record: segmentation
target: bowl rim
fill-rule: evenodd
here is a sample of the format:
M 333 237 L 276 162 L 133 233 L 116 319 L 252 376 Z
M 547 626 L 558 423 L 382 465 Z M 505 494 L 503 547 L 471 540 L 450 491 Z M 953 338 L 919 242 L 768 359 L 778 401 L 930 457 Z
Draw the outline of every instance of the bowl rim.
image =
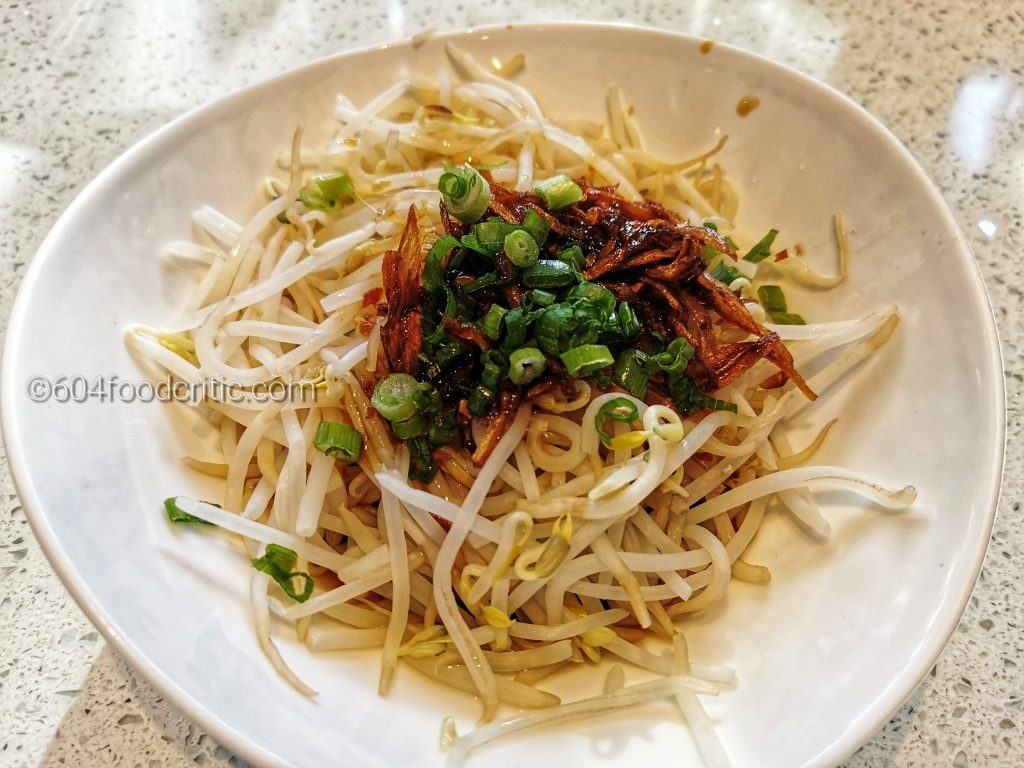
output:
M 92 196 L 128 168 L 160 150 L 163 142 L 188 124 L 215 119 L 219 112 L 301 74 L 332 66 L 354 56 L 417 45 L 415 35 L 384 43 L 356 46 L 317 59 L 203 103 L 135 142 L 81 189 L 50 230 L 27 267 L 9 317 L 0 372 L 0 427 L 14 486 L 35 537 L 54 571 L 80 608 L 129 666 L 185 715 L 244 760 L 262 766 L 294 766 L 285 757 L 275 754 L 222 720 L 166 674 L 117 626 L 68 558 L 35 491 L 30 469 L 21 459 L 21 440 L 13 393 L 21 386 L 14 379 L 14 368 L 35 283 L 79 210 Z M 994 312 L 978 262 L 944 198 L 912 153 L 887 127 L 849 96 L 805 73 L 734 45 L 714 41 L 715 49 L 759 65 L 774 75 L 793 79 L 819 97 L 830 99 L 858 115 L 895 151 L 930 197 L 964 256 L 973 264 L 971 290 L 988 311 L 983 340 L 991 359 L 1000 367 L 989 393 L 1000 417 L 997 424 L 998 454 L 988 485 L 984 508 L 986 516 L 969 558 L 970 579 L 960 585 L 958 599 L 950 604 L 901 675 L 890 684 L 840 740 L 810 758 L 806 766 L 835 766 L 853 754 L 896 712 L 930 670 L 954 632 L 972 594 L 986 554 L 1000 498 L 1006 451 L 1006 406 L 1002 351 Z M 538 34 L 571 29 L 654 37 L 683 44 L 699 44 L 707 38 L 630 22 L 547 21 L 531 23 L 456 27 L 431 33 L 429 38 L 451 41 L 522 31 Z

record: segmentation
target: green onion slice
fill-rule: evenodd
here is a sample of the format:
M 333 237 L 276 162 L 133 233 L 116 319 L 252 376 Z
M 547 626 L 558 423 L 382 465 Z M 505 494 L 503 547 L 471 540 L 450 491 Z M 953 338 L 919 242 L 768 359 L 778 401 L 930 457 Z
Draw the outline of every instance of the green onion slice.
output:
M 426 418 L 421 414 L 416 414 L 408 419 L 397 422 L 391 422 L 392 431 L 397 439 L 402 440 L 407 440 L 427 434 L 428 430 L 428 424 Z
M 543 199 L 546 207 L 550 210 L 556 210 L 577 202 L 583 198 L 582 190 L 574 181 L 564 174 L 560 174 L 549 178 L 534 185 L 533 192 Z
M 691 344 L 683 337 L 678 337 L 670 343 L 666 350 L 655 358 L 660 369 L 671 376 L 683 373 L 695 352 Z
M 613 364 L 615 360 L 607 346 L 600 344 L 585 344 L 568 350 L 559 356 L 568 373 L 575 378 L 582 378 Z
M 637 398 L 644 398 L 651 374 L 645 369 L 646 355 L 638 349 L 624 349 L 619 357 L 613 375 L 613 380 Z
M 404 421 L 417 414 L 426 410 L 431 406 L 428 394 L 431 389 L 430 385 L 418 382 L 413 376 L 403 373 L 395 373 L 389 375 L 378 383 L 371 398 L 371 405 L 389 422 Z
M 570 302 L 575 301 L 584 301 L 597 307 L 603 315 L 608 316 L 612 313 L 616 302 L 614 294 L 604 286 L 590 282 L 583 282 L 574 286 L 567 292 L 565 300 Z
M 560 260 L 540 260 L 522 272 L 522 282 L 525 287 L 545 289 L 564 287 L 577 282 L 576 272 L 571 266 Z
M 669 377 L 669 391 L 678 410 L 684 415 L 689 415 L 701 409 L 706 408 L 712 410 L 723 410 L 737 412 L 737 404 L 714 398 L 701 392 L 691 378 L 684 374 Z
M 743 256 L 743 260 L 752 263 L 759 263 L 770 255 L 771 251 L 771 247 L 778 233 L 777 229 L 771 229 L 762 239 L 755 244 L 747 254 Z
M 428 483 L 436 476 L 437 469 L 432 453 L 432 447 L 429 441 L 423 438 L 414 438 L 406 442 L 410 452 L 409 478 L 421 482 Z
M 317 450 L 345 463 L 354 463 L 358 461 L 361 454 L 363 443 L 362 435 L 351 426 L 343 422 L 337 421 L 321 421 L 317 427 L 314 440 L 314 445 Z
M 467 408 L 473 415 L 482 416 L 486 414 L 490 407 L 496 396 L 496 392 L 480 383 L 476 385 L 467 400 Z
M 531 267 L 537 263 L 540 251 L 537 243 L 531 234 L 524 230 L 514 230 L 505 235 L 503 247 L 506 255 L 511 262 L 518 267 L 523 268 Z
M 481 321 L 480 325 L 481 329 L 487 337 L 493 340 L 497 340 L 501 335 L 503 317 L 507 314 L 508 310 L 496 303 L 491 305 Z
M 524 296 L 524 300 L 528 300 L 534 305 L 540 307 L 547 307 L 554 303 L 557 299 L 557 295 L 552 292 L 539 289 L 534 289 L 527 292 Z
M 438 446 L 449 443 L 457 437 L 458 433 L 458 425 L 455 410 L 449 410 L 447 411 L 436 413 L 428 428 L 427 437 L 431 445 Z
M 333 173 L 315 176 L 310 182 L 300 189 L 299 196 L 303 204 L 309 209 L 332 213 L 341 207 L 344 201 L 351 199 L 355 193 L 354 185 L 350 177 L 344 173 Z
M 595 417 L 595 427 L 603 444 L 609 446 L 613 437 L 604 428 L 605 422 L 609 420 L 621 423 L 631 423 L 639 419 L 639 413 L 635 403 L 627 398 L 619 397 L 610 400 L 600 407 Z
M 536 243 L 538 247 L 543 246 L 551 228 L 550 222 L 531 207 L 525 215 L 520 226 L 521 229 L 529 234 Z
M 499 218 L 491 218 L 476 224 L 473 228 L 472 233 L 475 237 L 475 244 L 488 255 L 493 256 L 502 249 L 510 232 L 514 231 L 513 226 Z
M 572 245 L 572 246 L 559 252 L 557 255 L 558 260 L 566 263 L 578 272 L 582 272 L 585 266 L 585 256 L 582 249 L 579 245 Z
M 767 315 L 774 323 L 782 325 L 806 325 L 804 318 L 798 314 L 788 312 L 786 299 L 782 287 L 775 285 L 763 285 L 758 288 L 758 298 Z
M 540 350 L 534 347 L 524 347 L 513 352 L 508 359 L 510 364 L 508 374 L 513 384 L 520 386 L 530 383 L 542 374 L 546 366 L 546 358 Z
M 508 361 L 500 351 L 494 349 L 483 352 L 479 358 L 484 367 L 484 369 L 480 376 L 480 384 L 489 390 L 495 392 L 500 388 L 500 384 L 508 370 Z
M 208 525 L 214 525 L 194 515 L 185 512 L 178 507 L 175 500 L 176 497 L 170 497 L 164 500 L 165 511 L 169 521 L 176 523 L 188 523 Z M 219 508 L 220 505 L 213 504 Z
M 712 271 L 708 273 L 711 277 L 719 281 L 728 286 L 736 280 L 745 277 L 743 273 L 723 259 Z
M 261 557 L 252 559 L 251 564 L 258 570 L 268 574 L 282 589 L 287 595 L 297 602 L 302 603 L 309 599 L 313 591 L 315 584 L 309 573 L 293 571 L 297 561 L 297 555 L 295 551 L 279 545 L 271 543 L 266 546 L 265 554 Z M 302 592 L 297 591 L 295 587 L 295 579 L 302 579 Z
M 451 214 L 464 223 L 471 224 L 480 220 L 490 204 L 491 194 L 489 185 L 477 170 L 469 166 L 455 166 L 446 163 L 438 184 L 445 205 Z

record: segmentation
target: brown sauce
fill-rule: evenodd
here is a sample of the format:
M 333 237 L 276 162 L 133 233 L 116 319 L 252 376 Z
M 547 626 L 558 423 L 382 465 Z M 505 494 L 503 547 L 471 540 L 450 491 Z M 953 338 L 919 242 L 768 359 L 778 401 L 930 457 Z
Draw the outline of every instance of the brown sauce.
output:
M 744 96 L 738 103 L 736 107 L 736 112 L 739 116 L 744 117 L 746 116 L 760 105 L 760 102 L 758 98 L 753 96 Z

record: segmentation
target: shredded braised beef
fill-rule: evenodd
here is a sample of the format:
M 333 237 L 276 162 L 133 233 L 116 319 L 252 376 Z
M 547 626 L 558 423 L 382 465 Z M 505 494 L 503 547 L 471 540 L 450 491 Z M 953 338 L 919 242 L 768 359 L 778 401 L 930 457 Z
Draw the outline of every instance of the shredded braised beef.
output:
M 733 292 L 706 273 L 701 251 L 707 245 L 735 260 L 738 256 L 725 239 L 712 230 L 683 223 L 677 215 L 652 200 L 633 202 L 618 195 L 614 187 L 591 186 L 583 178 L 575 180 L 585 195 L 579 203 L 548 213 L 534 193 L 521 193 L 493 183 L 490 213 L 511 222 L 521 222 L 527 211 L 534 210 L 553 225 L 546 248 L 552 255 L 572 244 L 580 244 L 587 256 L 584 278 L 606 286 L 618 299 L 632 302 L 648 333 L 685 337 L 696 350 L 687 372 L 702 391 L 709 394 L 735 381 L 762 358 L 779 367 L 779 374 L 770 380 L 775 388 L 790 380 L 810 399 L 817 397 L 794 367 L 792 356 L 776 335 L 757 322 Z M 718 343 L 713 330 L 715 322 L 732 326 L 757 338 L 733 343 Z M 452 229 L 449 233 L 458 236 L 462 229 Z
M 414 206 L 410 206 L 406 226 L 403 232 L 398 249 L 386 252 L 383 259 L 382 274 L 387 304 L 386 320 L 381 329 L 381 341 L 391 371 L 416 375 L 420 363 L 419 356 L 422 344 L 421 322 L 422 318 L 421 302 L 422 274 L 424 257 L 421 245 L 421 239 Z
M 652 201 L 631 201 L 619 196 L 613 187 L 593 186 L 578 178 L 583 200 L 556 211 L 546 211 L 537 195 L 513 191 L 490 180 L 492 197 L 487 214 L 517 224 L 532 209 L 552 226 L 540 258 L 550 258 L 576 244 L 585 252 L 584 277 L 609 289 L 619 301 L 629 301 L 641 322 L 643 335 L 665 339 L 683 336 L 696 350 L 685 371 L 701 392 L 710 394 L 734 381 L 763 358 L 780 370 L 761 384 L 765 387 L 780 387 L 789 379 L 810 399 L 817 397 L 794 367 L 792 357 L 777 335 L 756 321 L 733 291 L 707 274 L 702 251 L 708 246 L 734 260 L 738 257 L 727 241 L 710 228 L 688 225 L 672 212 Z M 390 370 L 416 375 L 421 366 L 423 282 L 424 257 L 415 211 L 411 206 L 399 248 L 384 255 L 383 270 L 387 317 L 380 334 Z M 503 389 L 492 409 L 482 437 L 474 442 L 463 392 L 473 384 L 466 369 L 456 369 L 436 385 L 446 401 L 458 402 L 458 421 L 463 443 L 472 452 L 473 462 L 482 465 L 511 423 L 518 405 L 559 388 L 570 398 L 576 389 L 573 380 L 556 361 L 549 361 L 548 372 L 525 391 Z M 476 326 L 449 317 L 442 323 L 447 336 L 473 350 L 489 350 L 490 342 Z M 483 290 L 476 298 L 520 306 L 521 286 L 506 283 L 492 293 Z M 649 401 L 673 405 L 663 381 L 655 374 L 646 393 Z M 447 233 L 459 239 L 468 232 L 467 226 L 452 217 L 442 204 L 441 217 Z M 735 327 L 753 339 L 724 343 L 716 326 Z M 502 254 L 496 262 L 500 273 L 516 271 Z

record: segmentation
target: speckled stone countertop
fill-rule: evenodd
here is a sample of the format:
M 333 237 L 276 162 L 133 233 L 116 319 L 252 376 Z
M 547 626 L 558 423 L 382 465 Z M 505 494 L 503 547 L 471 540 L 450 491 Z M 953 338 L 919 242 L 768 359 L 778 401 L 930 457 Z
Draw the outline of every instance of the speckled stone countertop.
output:
M 637 22 L 718 39 L 771 57 L 838 87 L 880 118 L 912 151 L 949 202 L 980 263 L 1000 327 L 1008 386 L 1008 451 L 1001 504 L 986 563 L 965 615 L 936 665 L 902 708 L 846 766 L 1024 766 L 1024 543 L 1020 506 L 1024 476 L 1021 397 L 1024 386 L 1024 229 L 1024 9 L 1019 2 L 915 2 L 847 3 L 797 0 L 703 0 L 691 3 L 596 0 L 551 0 L 535 11 L 526 3 L 343 2 L 109 2 L 5 0 L 0 9 L 0 333 L 26 265 L 60 212 L 95 174 L 135 141 L 194 106 L 318 57 L 356 46 L 398 39 L 421 31 L 513 21 L 583 19 Z M 146 768 L 241 765 L 237 759 L 163 701 L 104 642 L 69 598 L 36 544 L 12 487 L 5 459 L 0 459 L 0 766 L 140 766 Z

